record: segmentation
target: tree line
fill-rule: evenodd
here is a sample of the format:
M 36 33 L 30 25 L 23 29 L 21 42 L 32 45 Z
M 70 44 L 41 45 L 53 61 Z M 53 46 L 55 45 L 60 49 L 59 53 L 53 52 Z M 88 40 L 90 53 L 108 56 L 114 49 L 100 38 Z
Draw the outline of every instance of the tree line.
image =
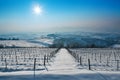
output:
M 18 38 L 12 37 L 14 38 L 0 38 L 0 40 L 19 40 L 19 38 Z

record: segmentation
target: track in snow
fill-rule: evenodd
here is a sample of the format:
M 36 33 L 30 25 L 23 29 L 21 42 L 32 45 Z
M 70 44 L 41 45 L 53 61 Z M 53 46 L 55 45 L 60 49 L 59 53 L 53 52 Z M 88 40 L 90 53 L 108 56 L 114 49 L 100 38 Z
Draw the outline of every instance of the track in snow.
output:
M 75 59 L 68 52 L 66 49 L 62 49 L 55 55 L 57 57 L 54 59 L 54 63 L 52 64 L 52 66 L 49 67 L 48 68 L 49 71 L 48 72 L 54 72 L 55 71 L 55 72 L 58 72 L 60 74 L 60 73 L 63 74 L 64 71 L 64 74 L 66 73 L 66 74 L 68 74 L 68 70 L 69 72 L 73 72 L 75 69 L 77 63 L 75 62 Z M 62 72 L 62 73 L 61 73 Z
M 74 57 L 70 56 L 72 55 L 70 54 L 69 53 L 66 49 L 63 49 L 59 50 L 59 51 L 56 55 L 56 59 L 55 57 L 54 62 L 52 65 L 53 66 L 48 67 L 48 71 L 43 73 L 46 74 L 56 74 L 54 73 L 58 74 L 67 75 L 72 75 L 85 74 L 91 74 L 95 76 L 91 76 L 92 78 L 92 79 L 93 80 L 95 79 L 95 80 L 97 79 L 95 78 L 99 78 L 97 80 L 107 80 L 105 77 L 104 78 L 102 74 L 99 74 L 96 72 L 91 71 L 83 69 L 84 68 L 79 69 L 78 65 L 77 67 L 78 63 L 76 62 L 75 61 Z M 77 77 L 72 77 L 76 79 L 74 80 L 84 79 L 82 78 L 83 76 L 81 75 L 78 76 L 80 77 L 75 76 Z M 83 75 L 87 77 L 86 78 L 86 79 L 89 78 L 89 75 L 87 75 L 88 76 L 85 75 Z M 91 79 L 88 79 L 89 80 L 91 80 Z M 71 79 L 73 80 L 75 79 Z

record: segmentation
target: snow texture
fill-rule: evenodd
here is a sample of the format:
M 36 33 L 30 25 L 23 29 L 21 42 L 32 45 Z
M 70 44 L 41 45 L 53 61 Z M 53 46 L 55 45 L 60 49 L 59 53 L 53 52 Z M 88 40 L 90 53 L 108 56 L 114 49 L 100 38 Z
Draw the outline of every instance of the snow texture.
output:
M 94 71 L 83 69 L 82 67 L 78 67 L 78 63 L 76 62 L 75 61 L 75 60 L 69 53 L 66 49 L 61 49 L 55 56 L 53 64 L 51 61 L 51 66 L 46 66 L 46 70 L 40 71 L 36 71 L 35 74 L 36 74 L 34 77 L 34 72 L 32 71 L 25 71 L 9 72 L 0 72 L 0 80 L 28 80 L 26 79 L 31 80 L 119 80 L 120 78 L 120 72 L 114 72 L 110 71 L 112 72 L 104 71 Z
M 29 42 L 24 40 L 3 40 L 5 41 L 0 41 L 0 45 L 4 45 L 4 47 L 14 47 L 12 46 L 19 47 L 46 47 L 46 46 L 41 44 Z

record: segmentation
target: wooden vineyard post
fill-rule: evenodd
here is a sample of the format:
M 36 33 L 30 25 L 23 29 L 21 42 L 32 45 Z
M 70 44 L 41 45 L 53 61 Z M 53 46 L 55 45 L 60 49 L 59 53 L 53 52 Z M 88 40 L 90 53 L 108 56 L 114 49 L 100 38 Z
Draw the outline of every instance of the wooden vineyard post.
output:
M 80 55 L 80 65 L 82 65 L 82 57 Z
M 25 61 L 25 52 L 24 54 L 24 63 Z
M 46 55 L 44 55 L 44 66 L 46 66 Z
M 88 59 L 88 64 L 89 70 L 91 70 L 90 61 L 90 59 Z
M 117 71 L 119 71 L 119 62 L 120 60 L 116 60 L 117 64 Z
M 34 60 L 34 72 L 36 68 L 36 57 Z
M 3 61 L 3 54 L 1 54 L 1 61 Z
M 18 64 L 17 55 L 16 56 L 16 66 Z
M 76 57 L 78 62 L 79 62 L 79 56 L 78 53 Z
M 116 58 L 116 54 L 114 52 L 114 57 L 115 61 L 117 61 Z M 118 62 L 119 62 L 119 61 L 118 60 Z
M 7 62 L 5 57 L 5 69 L 7 69 Z
M 100 64 L 101 62 L 101 52 L 100 54 Z
M 95 61 L 97 61 L 96 56 L 97 58 L 96 52 L 95 54 Z
M 107 66 L 109 66 L 109 61 L 107 56 Z
M 36 64 L 36 58 L 34 58 L 34 80 L 35 80 L 35 76 Z
M 49 55 L 47 55 L 47 62 L 48 64 L 49 56 Z

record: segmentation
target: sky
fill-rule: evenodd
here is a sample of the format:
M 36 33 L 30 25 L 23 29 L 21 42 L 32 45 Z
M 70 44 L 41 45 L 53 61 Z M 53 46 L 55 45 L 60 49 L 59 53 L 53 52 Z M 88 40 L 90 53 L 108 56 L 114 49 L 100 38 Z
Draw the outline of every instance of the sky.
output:
M 120 32 L 120 0 L 0 0 L 0 31 L 1 33 L 14 32 L 66 32 L 77 31 L 96 32 Z M 35 9 L 36 6 L 39 6 L 40 11 L 36 12 Z

